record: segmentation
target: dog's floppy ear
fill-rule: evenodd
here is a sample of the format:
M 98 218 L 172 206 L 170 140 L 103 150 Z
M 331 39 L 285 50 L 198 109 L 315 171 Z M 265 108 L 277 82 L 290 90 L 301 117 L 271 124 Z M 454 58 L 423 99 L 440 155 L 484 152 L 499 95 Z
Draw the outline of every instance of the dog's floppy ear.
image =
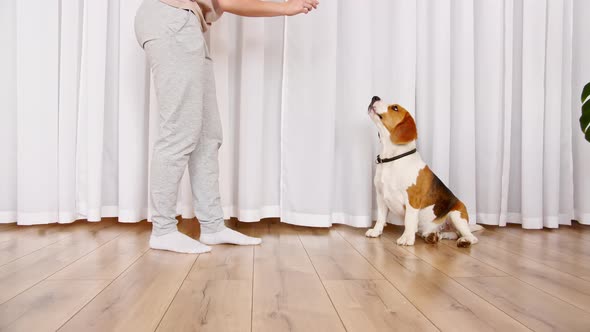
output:
M 394 144 L 400 145 L 409 143 L 412 141 L 417 139 L 417 130 L 415 122 L 409 113 L 406 113 L 401 121 L 396 125 L 391 134 L 391 139 Z

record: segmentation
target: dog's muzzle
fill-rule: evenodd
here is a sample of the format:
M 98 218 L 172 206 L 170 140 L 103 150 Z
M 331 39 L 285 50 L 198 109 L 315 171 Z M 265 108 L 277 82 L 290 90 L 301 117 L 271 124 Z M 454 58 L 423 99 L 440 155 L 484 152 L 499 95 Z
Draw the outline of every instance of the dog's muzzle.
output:
M 377 102 L 381 100 L 378 96 L 374 96 L 371 101 L 370 105 L 369 105 L 368 109 L 369 113 L 372 109 L 374 112 L 374 107 L 373 107 L 376 101 Z

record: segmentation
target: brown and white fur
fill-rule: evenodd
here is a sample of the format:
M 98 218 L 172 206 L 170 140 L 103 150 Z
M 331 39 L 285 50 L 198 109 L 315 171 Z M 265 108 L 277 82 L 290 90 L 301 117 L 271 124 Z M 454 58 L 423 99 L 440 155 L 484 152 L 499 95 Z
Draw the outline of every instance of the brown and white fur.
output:
M 378 164 L 376 170 L 374 181 L 376 188 L 378 212 L 376 225 L 365 233 L 367 237 L 377 237 L 381 235 L 386 222 L 387 216 L 389 211 L 405 216 L 404 223 L 405 228 L 401 237 L 397 240 L 397 244 L 410 246 L 415 243 L 416 232 L 429 243 L 435 243 L 440 239 L 457 239 L 457 247 L 467 247 L 478 242 L 472 231 L 483 230 L 480 225 L 470 225 L 466 207 L 444 184 L 431 170 L 417 152 L 400 159 L 387 163 Z M 414 120 L 408 111 L 398 104 L 387 104 L 378 97 L 374 97 L 368 109 L 369 115 L 377 127 L 382 147 L 380 159 L 393 158 L 416 148 L 417 130 Z

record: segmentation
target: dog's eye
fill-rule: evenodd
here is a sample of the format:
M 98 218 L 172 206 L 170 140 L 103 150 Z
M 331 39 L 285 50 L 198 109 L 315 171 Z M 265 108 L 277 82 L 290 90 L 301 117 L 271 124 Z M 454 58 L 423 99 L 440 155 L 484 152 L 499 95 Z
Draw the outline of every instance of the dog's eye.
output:
M 398 111 L 398 107 L 396 106 L 393 107 L 394 111 L 398 112 L 396 111 Z
M 382 119 L 382 115 L 378 114 L 376 115 L 381 119 Z

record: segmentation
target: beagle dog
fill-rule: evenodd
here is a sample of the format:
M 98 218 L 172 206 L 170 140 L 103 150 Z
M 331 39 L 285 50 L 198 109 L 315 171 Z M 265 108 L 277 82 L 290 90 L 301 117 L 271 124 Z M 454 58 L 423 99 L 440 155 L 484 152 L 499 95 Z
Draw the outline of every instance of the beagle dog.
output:
M 387 104 L 375 95 L 368 108 L 369 116 L 377 127 L 383 150 L 376 160 L 377 165 L 374 181 L 376 188 L 378 212 L 376 225 L 365 233 L 367 237 L 377 237 L 381 235 L 389 211 L 404 215 L 404 231 L 396 244 L 410 246 L 414 244 L 416 232 L 428 243 L 436 243 L 440 239 L 457 239 L 457 247 L 467 247 L 479 241 L 471 232 L 484 229 L 478 225 L 470 225 L 466 207 L 429 168 L 416 150 L 417 128 L 414 120 L 408 111 L 398 104 Z

